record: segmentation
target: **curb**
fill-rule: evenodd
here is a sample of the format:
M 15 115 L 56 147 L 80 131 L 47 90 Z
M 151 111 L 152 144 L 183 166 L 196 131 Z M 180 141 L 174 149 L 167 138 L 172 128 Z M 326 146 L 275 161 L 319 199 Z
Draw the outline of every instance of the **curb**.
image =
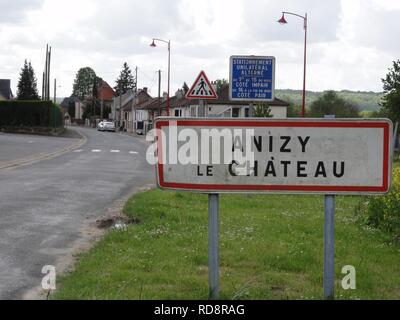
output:
M 82 138 L 78 141 L 62 149 L 49 153 L 43 153 L 35 154 L 31 156 L 11 161 L 4 163 L 0 163 L 0 169 L 11 169 L 20 167 L 28 165 L 45 160 L 54 158 L 64 154 L 77 148 L 78 148 L 87 142 L 87 137 L 79 131 L 75 130 Z

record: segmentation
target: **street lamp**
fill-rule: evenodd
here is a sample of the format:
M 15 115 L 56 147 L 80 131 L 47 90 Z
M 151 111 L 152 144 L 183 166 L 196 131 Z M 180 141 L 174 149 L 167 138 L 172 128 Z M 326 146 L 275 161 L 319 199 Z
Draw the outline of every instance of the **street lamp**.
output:
M 158 41 L 166 43 L 168 46 L 168 80 L 167 97 L 167 116 L 171 115 L 170 114 L 170 40 L 167 41 L 162 39 L 154 38 L 153 37 L 152 43 L 149 45 L 152 47 L 156 47 L 155 41 Z
M 302 107 L 302 117 L 306 116 L 305 115 L 305 98 L 306 92 L 305 88 L 306 78 L 306 53 L 307 33 L 307 12 L 304 17 L 300 15 L 295 13 L 287 12 L 282 12 L 282 17 L 277 21 L 281 24 L 286 24 L 287 22 L 285 18 L 285 14 L 292 15 L 296 16 L 303 19 L 304 25 L 305 38 L 304 39 L 304 61 L 303 82 L 303 88 Z

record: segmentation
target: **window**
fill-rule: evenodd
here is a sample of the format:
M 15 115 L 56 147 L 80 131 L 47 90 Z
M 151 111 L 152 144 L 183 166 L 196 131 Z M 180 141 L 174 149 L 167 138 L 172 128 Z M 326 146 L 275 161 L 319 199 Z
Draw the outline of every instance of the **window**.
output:
M 249 109 L 250 108 L 245 108 L 245 116 L 246 118 L 249 117 L 250 114 Z
M 176 109 L 174 110 L 175 116 L 176 117 L 182 117 L 182 109 Z
M 239 117 L 240 113 L 240 108 L 232 108 L 232 117 Z

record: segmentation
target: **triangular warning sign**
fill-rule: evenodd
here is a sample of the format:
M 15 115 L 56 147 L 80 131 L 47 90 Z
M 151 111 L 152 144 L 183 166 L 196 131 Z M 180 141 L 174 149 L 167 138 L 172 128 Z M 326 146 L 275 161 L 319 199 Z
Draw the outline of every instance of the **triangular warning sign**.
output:
M 218 97 L 215 91 L 207 77 L 204 71 L 201 71 L 194 83 L 186 95 L 186 98 L 191 99 L 217 99 Z

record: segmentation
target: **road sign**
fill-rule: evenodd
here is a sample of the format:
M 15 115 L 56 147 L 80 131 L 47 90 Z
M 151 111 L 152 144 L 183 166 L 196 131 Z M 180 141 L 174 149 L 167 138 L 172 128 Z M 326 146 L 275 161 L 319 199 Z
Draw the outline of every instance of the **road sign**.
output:
M 204 71 L 201 71 L 189 91 L 187 92 L 186 97 L 189 99 L 217 99 L 218 97 L 215 91 L 207 77 Z
M 274 81 L 275 77 L 275 58 L 266 56 L 231 56 L 230 61 L 230 78 L 229 83 L 230 87 L 229 92 L 230 96 L 230 100 L 269 101 L 274 100 L 274 93 L 275 85 Z
M 205 192 L 308 193 L 331 194 L 378 194 L 387 192 L 390 184 L 392 145 L 392 123 L 386 119 L 363 120 L 325 119 L 250 119 L 207 119 L 157 118 L 156 123 L 158 142 L 158 164 L 157 168 L 158 184 L 160 188 Z

